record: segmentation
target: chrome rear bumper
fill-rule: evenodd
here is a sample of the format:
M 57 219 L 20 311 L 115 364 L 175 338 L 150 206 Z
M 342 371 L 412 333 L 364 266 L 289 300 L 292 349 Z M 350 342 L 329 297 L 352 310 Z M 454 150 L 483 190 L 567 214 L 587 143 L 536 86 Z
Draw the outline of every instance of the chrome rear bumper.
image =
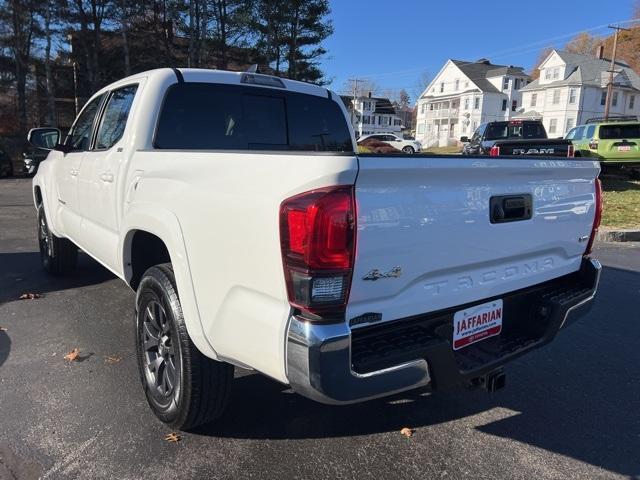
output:
M 297 316 L 292 316 L 288 325 L 286 346 L 287 378 L 294 391 L 319 402 L 329 404 L 347 404 L 385 396 L 428 385 L 440 389 L 467 382 L 501 366 L 511 360 L 551 341 L 565 324 L 571 312 L 583 314 L 587 311 L 580 307 L 590 303 L 596 292 L 601 270 L 600 262 L 592 259 L 585 259 L 581 269 L 571 277 L 571 288 L 566 288 L 566 280 L 560 290 L 554 285 L 542 291 L 539 286 L 532 287 L 533 292 L 519 292 L 549 311 L 539 335 L 524 342 L 520 348 L 501 351 L 491 358 L 482 364 L 469 366 L 468 360 L 453 351 L 448 338 L 435 336 L 426 343 L 412 346 L 413 351 L 401 362 L 363 373 L 354 370 L 355 356 L 352 360 L 352 330 L 346 323 L 328 324 L 313 323 Z M 450 312 L 433 314 L 433 321 L 446 324 Z M 410 324 L 425 321 L 420 319 L 401 321 Z M 402 358 L 405 351 L 399 349 L 395 358 Z

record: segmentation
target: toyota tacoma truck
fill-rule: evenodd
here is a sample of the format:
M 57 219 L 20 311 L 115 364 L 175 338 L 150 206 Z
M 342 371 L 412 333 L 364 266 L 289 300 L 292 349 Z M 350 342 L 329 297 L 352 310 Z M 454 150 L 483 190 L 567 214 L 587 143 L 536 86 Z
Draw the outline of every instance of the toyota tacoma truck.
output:
M 571 141 L 563 138 L 549 139 L 542 122 L 538 120 L 512 120 L 508 121 L 498 121 L 481 124 L 470 139 L 466 137 L 461 137 L 460 141 L 464 144 L 462 153 L 468 155 L 515 156 L 574 157 L 574 148 Z
M 252 369 L 287 385 L 300 394 L 326 404 L 353 403 L 422 387 L 435 391 L 461 385 L 498 389 L 504 383 L 503 364 L 551 341 L 559 331 L 586 310 L 596 291 L 601 267 L 590 255 L 601 212 L 598 162 L 587 159 L 502 158 L 469 156 L 443 158 L 426 155 L 356 155 L 354 134 L 339 96 L 325 88 L 257 73 L 165 68 L 134 75 L 97 91 L 83 107 L 66 138 L 53 148 L 33 179 L 33 198 L 37 210 L 39 243 L 43 267 L 54 276 L 72 272 L 81 248 L 135 290 L 135 331 L 140 378 L 150 407 L 161 420 L 175 428 L 189 429 L 222 415 L 237 367 Z M 36 146 L 56 130 L 35 129 L 28 136 Z

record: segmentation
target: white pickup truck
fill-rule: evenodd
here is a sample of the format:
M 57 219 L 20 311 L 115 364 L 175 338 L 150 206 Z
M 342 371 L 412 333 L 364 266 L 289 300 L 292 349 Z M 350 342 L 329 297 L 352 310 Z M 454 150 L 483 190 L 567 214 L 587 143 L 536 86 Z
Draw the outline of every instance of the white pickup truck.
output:
M 504 383 L 501 365 L 548 342 L 594 298 L 601 268 L 589 255 L 600 217 L 599 165 L 587 159 L 563 159 L 409 155 L 358 155 L 346 111 L 339 96 L 321 87 L 259 74 L 164 68 L 135 75 L 101 89 L 84 106 L 65 140 L 53 148 L 33 179 L 33 195 L 38 214 L 38 234 L 44 268 L 53 275 L 69 273 L 75 266 L 79 247 L 123 280 L 136 292 L 135 324 L 140 375 L 150 406 L 162 422 L 186 430 L 222 414 L 233 379 L 234 365 L 255 370 L 290 386 L 294 391 L 323 403 L 339 404 L 362 401 L 420 387 L 438 390 L 457 385 L 480 385 L 492 391 Z M 57 130 L 43 127 L 28 133 L 32 145 L 45 147 Z

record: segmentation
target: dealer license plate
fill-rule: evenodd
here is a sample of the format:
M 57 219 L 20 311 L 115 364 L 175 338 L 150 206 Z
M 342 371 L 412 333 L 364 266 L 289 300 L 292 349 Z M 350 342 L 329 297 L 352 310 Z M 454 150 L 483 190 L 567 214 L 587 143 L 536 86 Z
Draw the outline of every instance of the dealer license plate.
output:
M 459 311 L 454 314 L 453 331 L 453 349 L 457 350 L 477 342 L 500 334 L 502 329 L 503 307 L 503 301 L 499 299 Z

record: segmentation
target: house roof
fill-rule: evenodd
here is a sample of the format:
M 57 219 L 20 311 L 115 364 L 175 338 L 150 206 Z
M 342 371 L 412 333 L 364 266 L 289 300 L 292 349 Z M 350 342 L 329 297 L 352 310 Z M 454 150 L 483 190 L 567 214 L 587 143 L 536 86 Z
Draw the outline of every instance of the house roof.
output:
M 523 91 L 534 90 L 541 88 L 564 86 L 565 85 L 583 85 L 602 86 L 602 74 L 608 72 L 611 63 L 610 59 L 603 58 L 601 59 L 593 55 L 578 54 L 564 51 L 554 51 L 572 69 L 565 78 L 552 82 L 540 85 L 538 78 L 522 89 Z M 615 64 L 617 70 L 621 70 L 628 79 L 633 88 L 640 90 L 640 76 L 633 71 L 626 62 L 619 60 Z
M 451 60 L 480 90 L 484 92 L 500 93 L 500 90 L 487 80 L 489 78 L 509 74 L 514 74 L 529 77 L 524 72 L 523 68 L 519 67 L 499 65 L 495 65 L 484 59 L 475 62 L 471 62 L 459 60 Z

